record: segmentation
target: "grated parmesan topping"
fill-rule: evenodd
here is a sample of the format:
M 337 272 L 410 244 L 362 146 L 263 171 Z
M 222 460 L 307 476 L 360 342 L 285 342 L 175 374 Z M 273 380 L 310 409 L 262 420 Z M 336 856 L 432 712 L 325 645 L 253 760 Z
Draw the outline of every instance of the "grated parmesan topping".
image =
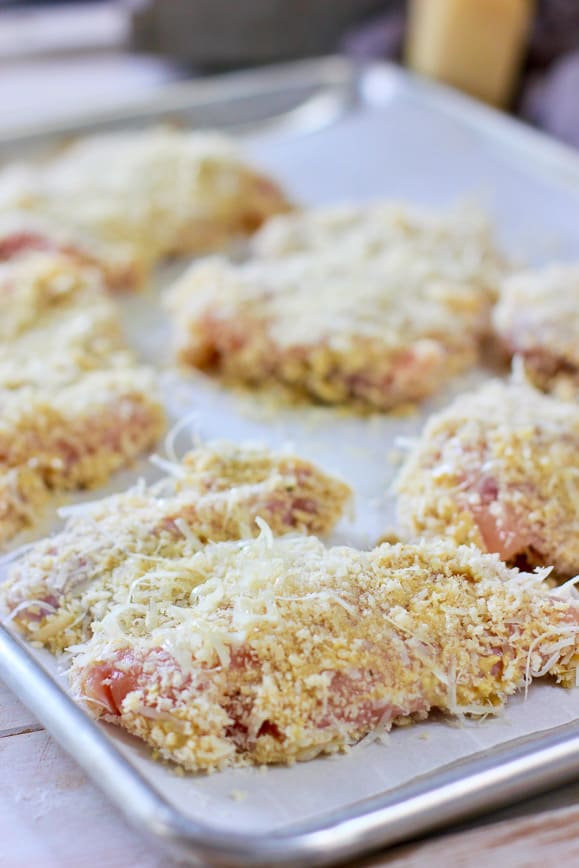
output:
M 486 284 L 488 291 L 495 294 L 506 265 L 495 246 L 491 224 L 482 211 L 470 205 L 458 205 L 441 212 L 428 211 L 402 202 L 390 201 L 357 205 L 349 204 L 314 208 L 285 215 L 274 216 L 252 239 L 251 248 L 256 256 L 266 258 L 282 258 L 290 254 L 309 252 L 324 252 L 337 247 L 347 250 L 348 254 L 372 256 L 396 247 L 403 247 L 423 257 L 444 259 L 448 272 L 463 280 L 469 279 Z
M 81 268 L 60 254 L 39 252 L 0 263 L 0 339 L 12 341 L 28 329 L 32 328 L 47 315 L 66 312 L 67 307 L 81 299 L 89 303 L 102 297 L 102 289 L 98 274 L 88 268 Z
M 77 381 L 84 372 L 96 369 L 128 368 L 134 365 L 134 357 L 125 347 L 116 306 L 104 294 L 101 280 L 96 270 L 76 264 L 58 253 L 35 253 L 0 265 L 0 407 L 9 399 L 5 390 L 18 390 L 24 387 L 49 390 Z

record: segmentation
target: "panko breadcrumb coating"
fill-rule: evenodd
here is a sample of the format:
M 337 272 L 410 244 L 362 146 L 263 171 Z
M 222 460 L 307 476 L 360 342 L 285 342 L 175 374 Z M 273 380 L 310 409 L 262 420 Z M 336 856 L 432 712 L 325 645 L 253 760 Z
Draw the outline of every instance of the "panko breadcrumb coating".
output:
M 507 569 L 496 556 L 442 542 L 410 546 L 382 546 L 369 553 L 344 547 L 327 549 L 314 537 L 274 538 L 266 531 L 257 541 L 211 545 L 187 558 L 162 563 L 134 584 L 130 598 L 96 625 L 93 639 L 77 648 L 69 678 L 74 694 L 93 715 L 119 725 L 146 741 L 157 755 L 193 771 L 263 763 L 288 763 L 342 750 L 375 729 L 381 732 L 409 719 L 426 717 L 432 708 L 452 714 L 482 715 L 493 712 L 534 676 L 551 675 L 564 684 L 574 683 L 578 658 L 579 602 L 549 592 L 539 576 Z
M 184 363 L 221 375 L 226 381 L 258 385 L 278 381 L 301 394 L 329 404 L 352 403 L 380 410 L 422 399 L 439 389 L 450 377 L 475 361 L 481 336 L 487 331 L 492 294 L 484 280 L 465 275 L 444 245 L 420 252 L 405 243 L 380 252 L 345 247 L 235 265 L 216 258 L 193 265 L 169 292 L 166 302 L 173 320 L 177 353 Z
M 11 570 L 9 581 L 2 587 L 2 604 L 12 611 L 19 609 L 14 621 L 35 640 L 44 643 L 53 651 L 60 651 L 91 636 L 92 622 L 103 617 L 111 608 L 129 597 L 132 585 L 139 575 L 162 559 L 175 558 L 210 541 L 228 540 L 254 536 L 259 529 L 255 519 L 263 519 L 277 535 L 292 531 L 323 534 L 330 532 L 341 516 L 352 491 L 341 481 L 328 475 L 309 462 L 288 453 L 274 453 L 259 447 L 219 443 L 197 448 L 185 456 L 181 464 L 174 467 L 171 476 L 148 488 L 142 487 L 75 509 L 63 532 L 35 544 Z
M 288 201 L 275 183 L 248 165 L 230 140 L 218 134 L 163 128 L 152 128 L 138 132 L 113 133 L 82 138 L 41 167 L 13 166 L 0 175 L 0 210 L 28 210 L 52 220 L 70 224 L 101 242 L 129 245 L 141 273 L 145 273 L 159 258 L 199 253 L 224 247 L 235 237 L 249 235 L 271 215 L 288 209 Z
M 57 220 L 25 210 L 0 212 L 0 262 L 12 262 L 37 253 L 53 253 L 67 258 L 76 264 L 90 267 L 98 271 L 108 288 L 113 291 L 136 288 L 144 282 L 145 276 L 141 271 L 141 265 L 135 255 L 132 245 L 114 241 L 101 241 L 75 226 L 65 223 L 61 217 Z
M 507 563 L 552 566 L 561 578 L 579 572 L 579 407 L 542 394 L 524 382 L 505 383 L 492 381 L 473 394 L 459 397 L 447 409 L 432 416 L 402 470 L 397 483 L 399 519 L 404 533 L 412 538 L 448 536 L 458 543 L 473 542 L 484 551 L 497 552 Z
M 536 386 L 559 397 L 577 401 L 579 397 L 579 264 L 569 265 L 554 265 L 532 271 L 519 273 L 506 280 L 501 291 L 500 300 L 493 313 L 493 319 L 495 330 L 507 352 L 522 358 L 526 374 Z

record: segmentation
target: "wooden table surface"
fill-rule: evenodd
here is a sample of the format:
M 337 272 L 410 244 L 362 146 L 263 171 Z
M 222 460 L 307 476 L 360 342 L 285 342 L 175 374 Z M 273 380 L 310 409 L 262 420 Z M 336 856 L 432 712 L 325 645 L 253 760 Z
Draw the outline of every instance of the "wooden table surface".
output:
M 0 683 L 0 866 L 6 868 L 170 868 L 171 862 L 130 828 L 69 757 L 59 747 L 25 707 Z M 375 856 L 363 863 L 364 868 L 387 866 L 391 868 L 431 868 L 452 861 L 452 866 L 510 866 L 579 866 L 579 783 L 493 816 L 492 822 L 446 834 Z

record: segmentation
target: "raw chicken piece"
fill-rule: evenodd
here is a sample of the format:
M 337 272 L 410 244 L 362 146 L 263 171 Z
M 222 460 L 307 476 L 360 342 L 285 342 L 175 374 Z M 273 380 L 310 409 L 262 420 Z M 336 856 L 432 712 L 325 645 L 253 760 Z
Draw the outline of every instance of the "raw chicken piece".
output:
M 493 321 L 496 332 L 507 352 L 522 358 L 526 374 L 537 387 L 563 398 L 577 402 L 579 398 L 579 264 L 551 266 L 533 271 L 519 273 L 506 280 L 501 291 L 500 300 L 493 313 Z
M 107 287 L 113 292 L 136 288 L 144 282 L 145 274 L 141 272 L 141 265 L 135 255 L 131 245 L 113 241 L 101 242 L 90 234 L 62 221 L 55 221 L 40 214 L 17 210 L 0 213 L 0 262 L 11 262 L 24 259 L 39 253 L 57 254 L 70 260 L 73 264 L 87 266 L 100 273 Z
M 497 552 L 508 564 L 552 566 L 560 577 L 572 576 L 579 571 L 579 407 L 542 394 L 524 382 L 491 382 L 473 394 L 459 397 L 446 409 L 432 416 L 402 470 L 397 483 L 399 519 L 405 536 L 412 538 L 448 536 L 458 543 L 473 542 L 484 551 Z
M 165 128 L 151 128 L 144 131 L 104 134 L 79 139 L 55 158 L 40 166 L 12 165 L 0 174 L 0 211 L 24 210 L 40 216 L 54 225 L 74 226 L 77 232 L 94 239 L 105 249 L 113 245 L 127 249 L 137 279 L 146 275 L 154 264 L 166 257 L 201 253 L 225 247 L 236 238 L 252 233 L 270 216 L 290 207 L 282 191 L 273 181 L 248 165 L 231 140 L 218 134 Z
M 395 724 L 427 716 L 431 708 L 454 714 L 484 715 L 495 711 L 533 676 L 550 674 L 565 684 L 574 683 L 578 658 L 579 602 L 549 593 L 540 576 L 507 569 L 497 556 L 443 542 L 379 547 L 370 553 L 343 547 L 327 549 L 314 537 L 273 538 L 266 529 L 256 541 L 213 545 L 185 559 L 164 562 L 135 585 L 129 601 L 118 605 L 97 625 L 93 639 L 78 647 L 69 678 L 74 694 L 94 715 L 117 724 L 146 741 L 160 757 L 172 760 L 191 770 L 211 770 L 252 763 L 289 763 L 346 748 L 376 728 L 381 732 Z
M 10 579 L 2 588 L 3 604 L 13 612 L 17 607 L 16 624 L 56 652 L 91 635 L 92 622 L 103 617 L 111 608 L 127 599 L 136 578 L 163 559 L 178 558 L 210 541 L 246 538 L 258 533 L 257 519 L 265 520 L 274 533 L 282 534 L 293 530 L 327 535 L 340 517 L 352 492 L 343 482 L 324 473 L 314 465 L 289 453 L 274 453 L 259 447 L 220 443 L 195 449 L 173 468 L 173 475 L 148 488 L 141 487 L 94 503 L 72 515 L 63 532 L 37 543 L 11 570 Z
M 352 403 L 379 410 L 422 399 L 439 389 L 449 378 L 476 360 L 480 341 L 487 331 L 499 273 L 498 263 L 487 250 L 487 241 L 480 227 L 468 234 L 458 219 L 438 222 L 433 216 L 420 230 L 407 230 L 402 216 L 384 236 L 380 208 L 359 208 L 339 232 L 332 222 L 319 243 L 280 245 L 279 256 L 262 256 L 239 266 L 217 259 L 193 265 L 167 295 L 167 304 L 173 319 L 177 352 L 182 362 L 220 375 L 228 381 L 248 384 L 281 383 L 296 393 L 329 404 Z M 277 227 L 315 223 L 315 212 L 277 221 L 270 231 L 266 228 L 256 250 L 268 253 L 272 245 L 265 243 Z

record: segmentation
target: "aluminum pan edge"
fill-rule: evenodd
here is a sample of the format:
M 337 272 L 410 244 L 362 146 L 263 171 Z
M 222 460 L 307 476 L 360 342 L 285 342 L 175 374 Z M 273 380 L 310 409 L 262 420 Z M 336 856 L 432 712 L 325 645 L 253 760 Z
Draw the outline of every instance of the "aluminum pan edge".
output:
M 35 146 L 45 147 L 65 142 L 72 137 L 97 132 L 120 130 L 152 123 L 174 123 L 183 120 L 195 127 L 206 127 L 243 132 L 247 126 L 250 132 L 279 122 L 291 132 L 307 132 L 325 125 L 344 114 L 357 99 L 359 78 L 364 70 L 339 55 L 276 65 L 214 76 L 185 80 L 161 87 L 151 95 L 105 110 L 77 112 L 53 122 L 22 124 L 0 133 L 0 159 L 22 158 L 22 152 Z M 279 111 L 274 107 L 261 118 L 248 123 L 225 117 L 223 121 L 213 119 L 212 112 L 215 108 L 240 101 L 272 99 L 295 92 L 304 95 L 289 107 L 285 104 Z

